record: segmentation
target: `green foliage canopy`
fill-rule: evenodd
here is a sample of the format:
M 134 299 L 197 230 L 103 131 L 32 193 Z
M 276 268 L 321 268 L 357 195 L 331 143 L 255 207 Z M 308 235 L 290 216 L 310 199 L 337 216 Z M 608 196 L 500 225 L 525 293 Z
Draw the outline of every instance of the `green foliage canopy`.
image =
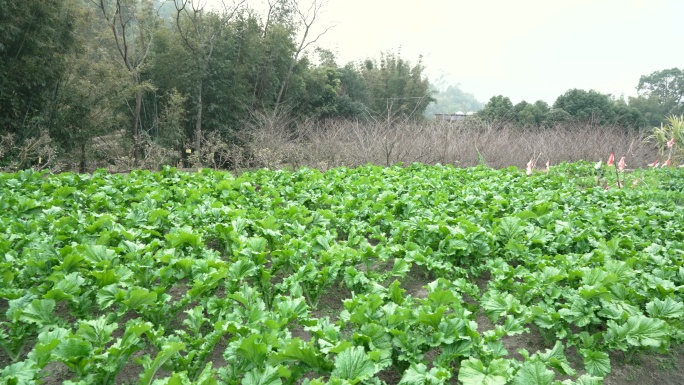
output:
M 40 120 L 46 119 L 45 109 L 52 100 L 63 74 L 67 60 L 67 55 L 71 52 L 74 42 L 74 19 L 77 3 L 71 0 L 57 0 L 51 1 L 29 0 L 24 1 L 0 0 L 0 77 L 0 133 L 7 132 L 17 134 L 22 138 L 36 134 Z

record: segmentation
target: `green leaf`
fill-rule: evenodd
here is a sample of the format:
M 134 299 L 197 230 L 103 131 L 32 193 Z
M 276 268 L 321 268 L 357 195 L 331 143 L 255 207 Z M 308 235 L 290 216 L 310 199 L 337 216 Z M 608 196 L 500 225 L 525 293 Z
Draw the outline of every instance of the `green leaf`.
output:
M 52 351 L 59 345 L 61 341 L 66 339 L 69 335 L 69 331 L 63 328 L 56 328 L 49 331 L 45 331 L 39 334 L 38 338 L 38 342 L 34 347 L 32 351 L 28 354 L 28 358 L 34 361 L 39 367 L 43 367 L 52 359 Z
M 437 329 L 442 319 L 442 317 L 446 309 L 443 307 L 439 307 L 434 313 L 430 312 L 425 312 L 425 310 L 421 309 L 418 316 L 417 321 L 422 324 L 432 327 L 433 329 Z
M 472 341 L 468 339 L 469 340 L 459 340 L 452 344 L 447 345 L 442 347 L 443 354 L 449 357 L 454 357 L 452 358 L 461 357 L 469 357 L 472 353 L 472 345 L 473 345 Z
M 203 244 L 200 235 L 193 233 L 191 228 L 185 228 L 183 229 L 175 229 L 170 232 L 171 233 L 164 235 L 171 248 L 178 248 L 187 247 L 194 248 L 198 249 L 203 247 Z
M 266 366 L 262 371 L 256 368 L 245 374 L 242 384 L 245 385 L 281 385 L 282 381 L 280 377 L 279 372 L 277 368 L 272 366 Z
M 238 282 L 253 276 L 256 274 L 257 270 L 256 266 L 252 260 L 246 259 L 242 259 L 232 264 L 229 268 L 228 277 L 230 280 Z
M 580 327 L 583 327 L 590 324 L 595 317 L 592 309 L 588 302 L 579 296 L 576 296 L 572 302 L 571 302 L 569 307 L 561 309 L 557 312 L 561 315 L 561 317 L 569 322 L 573 323 Z
M 187 292 L 188 297 L 193 300 L 199 297 L 204 293 L 212 289 L 217 286 L 220 281 L 224 279 L 228 276 L 228 268 L 220 268 L 219 270 L 213 271 L 207 276 L 206 276 L 201 279 L 195 279 L 193 283 L 193 287 Z
M 555 375 L 551 370 L 547 369 L 543 363 L 538 361 L 526 361 L 516 374 L 513 380 L 513 385 L 552 385 Z
M 106 321 L 106 317 L 104 315 L 95 320 L 81 321 L 80 323 L 76 335 L 80 336 L 89 341 L 97 346 L 102 347 L 112 339 L 112 332 L 117 329 L 118 325 L 117 323 L 108 324 Z
M 207 320 L 204 316 L 204 308 L 201 306 L 195 306 L 194 308 L 184 311 L 187 315 L 187 317 L 182 323 L 187 326 L 190 330 L 196 334 L 199 334 L 202 326 Z
M 326 341 L 328 346 L 330 346 L 331 347 L 327 347 L 321 348 L 321 351 L 323 351 L 326 353 L 340 353 L 345 350 L 353 346 L 354 345 L 350 342 L 346 340 L 341 340 L 337 345 L 333 345 Z M 320 343 L 323 340 L 319 340 L 319 345 Z
M 37 299 L 32 301 L 30 305 L 24 309 L 21 315 L 21 321 L 37 324 L 40 327 L 56 324 L 56 318 L 54 314 L 54 309 L 56 304 L 53 299 L 45 299 L 39 300 Z
M 75 362 L 90 356 L 92 351 L 92 345 L 87 341 L 86 341 L 79 338 L 71 337 L 61 341 L 57 348 L 53 352 L 54 356 L 61 361 L 66 363 L 71 362 Z
M 82 252 L 86 259 L 90 262 L 95 265 L 108 265 L 115 257 L 116 259 L 116 254 L 113 250 L 109 249 L 105 246 L 99 245 L 86 245 L 84 246 L 79 246 L 78 250 Z M 104 264 L 100 263 L 104 262 Z
M 459 371 L 458 380 L 462 382 L 465 385 L 504 385 L 508 382 L 509 376 L 508 371 L 510 364 L 508 360 L 504 359 L 496 359 L 491 362 L 489 366 L 485 367 L 483 362 L 476 358 L 472 357 L 463 362 Z
M 118 301 L 122 301 L 125 297 L 125 292 L 118 288 L 116 284 L 113 284 L 106 286 L 99 290 L 96 296 L 97 302 L 101 309 L 105 309 L 113 304 Z
M 508 355 L 508 351 L 506 349 L 502 340 L 495 340 L 493 341 L 488 341 L 485 345 L 488 350 L 494 358 L 498 358 L 507 356 Z
M 619 327 L 615 322 L 608 321 L 608 329 L 606 333 L 606 341 L 615 340 L 619 341 L 624 340 L 630 345 L 635 346 L 644 346 L 659 347 L 668 342 L 668 330 L 667 325 L 664 321 L 643 316 L 633 316 L 628 318 L 627 322 Z
M 486 294 L 481 304 L 482 307 L 487 315 L 492 321 L 496 321 L 501 316 L 507 314 L 519 314 L 521 310 L 520 307 L 521 305 L 519 300 L 515 298 L 510 294 L 505 295 L 499 292 L 491 291 Z
M 520 218 L 516 217 L 503 217 L 496 231 L 501 237 L 504 244 L 510 239 L 516 238 L 519 234 L 520 235 L 524 233 L 524 229 L 521 224 L 522 222 Z
M 122 337 L 118 339 L 114 346 L 118 346 L 123 350 L 127 350 L 138 343 L 142 334 L 147 332 L 151 330 L 152 326 L 151 322 L 145 322 L 139 319 L 135 319 L 128 322 L 125 329 Z
M 390 273 L 390 276 L 396 276 L 403 277 L 409 272 L 411 268 L 411 264 L 406 261 L 405 259 L 397 258 L 394 261 L 393 267 Z
M 307 305 L 305 301 L 302 297 L 297 298 L 293 298 L 288 296 L 289 297 L 278 297 L 275 304 L 275 307 L 278 313 L 281 317 L 289 322 L 297 318 L 301 318 L 306 316 L 308 311 Z
M 155 379 L 152 383 L 152 385 L 217 385 L 218 383 L 216 379 L 212 375 L 212 363 L 208 362 L 202 372 L 196 380 L 192 381 L 188 376 L 187 372 L 174 372 L 171 376 L 164 379 Z
M 392 348 L 393 350 L 392 338 L 390 334 L 385 331 L 385 328 L 377 324 L 371 323 L 367 323 L 362 326 L 359 331 L 363 334 L 355 334 L 354 337 L 355 341 L 359 337 L 363 336 L 363 340 L 367 338 L 367 341 L 364 341 L 363 346 L 367 346 L 371 351 L 369 353 L 380 353 L 378 360 L 373 359 L 379 364 L 386 363 L 391 365 Z
M 129 309 L 135 310 L 140 308 L 140 307 L 152 305 L 156 303 L 157 295 L 156 293 L 143 288 L 136 289 L 132 289 L 128 294 L 127 298 L 121 302 Z
M 11 321 L 17 322 L 21 319 L 21 315 L 24 310 L 28 307 L 35 298 L 32 294 L 28 294 L 19 298 L 9 301 L 9 307 L 5 313 L 7 318 Z
M 334 367 L 332 375 L 343 379 L 348 380 L 352 383 L 356 383 L 364 380 L 374 375 L 376 371 L 375 365 L 373 363 L 362 347 L 352 347 L 338 354 L 335 360 Z
M 257 368 L 263 368 L 267 357 L 267 344 L 261 342 L 263 336 L 259 334 L 253 334 L 242 340 L 236 351 L 237 355 L 246 359 Z
M 213 369 L 212 362 L 207 362 L 204 368 L 195 382 L 196 385 L 217 385 L 218 383 L 216 379 L 212 376 Z
M 506 332 L 506 335 L 511 336 L 524 333 L 529 331 L 529 329 L 524 327 L 525 323 L 526 322 L 524 318 L 517 318 L 511 315 L 508 315 L 502 329 Z
M 317 371 L 325 371 L 331 366 L 319 351 L 313 347 L 312 343 L 306 343 L 298 338 L 294 338 L 285 346 L 283 350 L 270 356 L 271 363 L 278 364 L 285 362 L 294 363 L 302 363 L 306 365 L 310 368 Z
M 246 256 L 250 256 L 253 254 L 259 254 L 263 252 L 267 249 L 268 245 L 268 241 L 264 238 L 260 237 L 253 237 L 248 239 L 243 250 L 240 253 Z
M 400 286 L 400 282 L 396 280 L 388 287 L 388 293 L 390 298 L 394 303 L 398 304 L 402 304 L 404 300 L 406 290 L 402 289 Z
M 684 304 L 676 301 L 669 297 L 666 297 L 664 301 L 657 298 L 647 304 L 646 307 L 647 312 L 653 317 L 658 318 L 680 318 L 684 317 Z
M 149 217 L 149 221 L 152 222 L 159 222 L 164 219 L 168 217 L 170 213 L 169 211 L 162 209 L 155 209 L 150 212 Z
M 552 266 L 545 266 L 540 273 L 540 278 L 543 282 L 547 283 L 551 283 L 559 281 L 565 278 L 565 274 L 561 270 L 556 268 Z
M 117 286 L 112 284 L 114 284 L 120 281 L 120 277 L 117 274 L 116 270 L 112 269 L 106 269 L 102 270 L 96 270 L 91 272 L 90 275 L 93 276 L 98 287 L 104 287 L 108 285 Z
M 23 361 L 15 363 L 4 368 L 0 374 L 0 383 L 14 385 L 32 385 L 36 384 L 35 377 L 41 370 L 40 368 L 36 366 L 34 362 L 30 361 Z
M 439 290 L 431 291 L 428 295 L 429 304 L 432 308 L 436 308 L 440 306 L 450 306 L 461 301 L 457 298 L 451 290 L 447 290 L 437 289 Z
M 562 342 L 557 341 L 552 349 L 547 349 L 544 353 L 536 354 L 543 363 L 555 369 L 560 373 L 564 375 L 576 375 L 576 371 L 571 367 L 564 353 L 564 347 Z
M 330 241 L 329 237 L 324 236 L 320 236 L 316 237 L 316 241 L 314 244 L 314 250 L 317 246 L 318 247 L 324 250 L 329 251 L 330 249 Z
M 578 293 L 582 298 L 586 300 L 590 300 L 594 298 L 599 298 L 605 300 L 611 300 L 611 295 L 606 286 L 589 286 L 585 285 L 578 289 Z
M 174 355 L 181 350 L 185 349 L 185 344 L 176 342 L 166 342 L 163 346 L 161 351 L 157 355 L 154 360 L 150 363 L 148 367 L 144 368 L 145 370 L 140 376 L 140 385 L 150 385 L 154 376 L 158 370 L 162 365 Z
M 640 308 L 628 304 L 623 301 L 605 301 L 601 301 L 602 306 L 600 311 L 597 314 L 602 317 L 609 319 L 617 320 L 622 321 L 626 320 L 629 316 L 633 316 L 642 314 Z
M 579 353 L 583 356 L 585 369 L 590 375 L 602 377 L 606 375 L 611 372 L 610 359 L 608 353 L 586 349 L 581 349 Z
M 426 365 L 422 363 L 412 364 L 404 373 L 398 385 L 439 385 L 444 384 L 446 380 L 450 377 L 450 372 L 443 368 L 435 366 L 428 371 Z
M 61 278 L 52 290 L 49 291 L 43 298 L 53 298 L 58 301 L 63 299 L 72 300 L 80 293 L 80 287 L 86 280 L 76 272 L 72 273 L 62 277 Z

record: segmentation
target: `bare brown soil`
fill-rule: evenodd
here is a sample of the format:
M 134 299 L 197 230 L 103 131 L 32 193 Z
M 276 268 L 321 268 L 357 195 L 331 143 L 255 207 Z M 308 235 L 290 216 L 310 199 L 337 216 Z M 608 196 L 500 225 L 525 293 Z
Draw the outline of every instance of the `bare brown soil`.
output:
M 612 372 L 604 379 L 604 385 L 684 385 L 684 346 L 679 346 L 671 348 L 669 354 L 642 353 L 633 358 L 631 362 L 626 361 L 624 357 L 621 353 L 617 353 L 611 354 L 611 364 Z
M 333 286 L 327 289 L 326 293 L 323 294 L 319 300 L 318 305 L 316 309 L 312 309 L 311 313 L 312 317 L 319 318 L 329 317 L 332 322 L 336 322 L 339 317 L 340 312 L 344 309 L 344 300 L 352 298 L 352 293 L 342 284 L 334 284 Z

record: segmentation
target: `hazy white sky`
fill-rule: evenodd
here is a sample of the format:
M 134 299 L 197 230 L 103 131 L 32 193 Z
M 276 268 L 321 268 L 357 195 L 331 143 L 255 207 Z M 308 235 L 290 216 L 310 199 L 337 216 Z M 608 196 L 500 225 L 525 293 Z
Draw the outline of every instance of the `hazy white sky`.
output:
M 509 96 L 513 102 L 544 100 L 552 104 L 557 96 L 572 88 L 591 89 L 616 95 L 635 95 L 639 77 L 657 70 L 684 66 L 684 0 L 425 0 L 415 1 L 393 0 L 328 0 L 318 28 L 336 25 L 319 40 L 319 45 L 337 53 L 340 64 L 372 57 L 378 57 L 381 51 L 401 49 L 402 57 L 414 63 L 421 54 L 427 72 L 432 79 L 445 72 L 452 83 L 460 83 L 462 89 L 484 102 L 495 95 Z

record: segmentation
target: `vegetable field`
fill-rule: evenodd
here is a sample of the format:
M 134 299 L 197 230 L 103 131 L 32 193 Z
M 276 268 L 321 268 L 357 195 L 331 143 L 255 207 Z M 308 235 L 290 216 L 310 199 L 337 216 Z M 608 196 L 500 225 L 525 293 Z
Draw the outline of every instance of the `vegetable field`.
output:
M 629 357 L 641 351 L 665 352 L 684 341 L 684 169 L 642 170 L 626 176 L 622 188 L 610 183 L 596 188 L 596 170 L 588 162 L 558 166 L 529 176 L 516 168 L 502 170 L 433 166 L 336 168 L 324 173 L 311 169 L 248 172 L 241 175 L 206 170 L 196 173 L 136 171 L 126 176 L 105 173 L 49 175 L 30 171 L 0 175 L 0 384 L 242 384 L 251 385 L 310 384 L 477 384 L 498 385 L 599 384 L 611 371 L 611 357 L 617 353 Z M 533 334 L 543 339 L 535 349 L 511 349 L 511 340 Z

